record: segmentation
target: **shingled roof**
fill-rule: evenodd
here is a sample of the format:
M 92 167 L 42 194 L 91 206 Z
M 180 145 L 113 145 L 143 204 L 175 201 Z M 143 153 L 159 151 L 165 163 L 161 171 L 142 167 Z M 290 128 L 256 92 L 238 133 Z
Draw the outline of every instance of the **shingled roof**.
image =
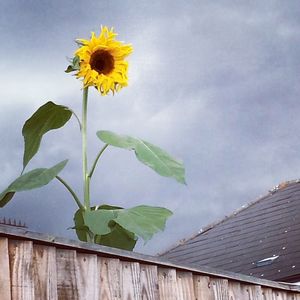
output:
M 299 180 L 296 181 L 286 182 L 276 187 L 265 196 L 243 207 L 229 216 L 203 229 L 197 234 L 191 238 L 180 242 L 178 245 L 165 252 L 161 256 L 177 263 L 191 264 L 196 267 L 205 266 L 213 267 L 225 270 L 277 281 L 295 282 L 300 281 L 300 185 Z

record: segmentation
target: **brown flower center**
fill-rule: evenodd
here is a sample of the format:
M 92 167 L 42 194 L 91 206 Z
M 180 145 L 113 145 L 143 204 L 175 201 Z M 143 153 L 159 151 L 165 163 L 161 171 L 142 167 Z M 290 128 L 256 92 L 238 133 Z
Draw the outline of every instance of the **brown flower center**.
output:
M 114 59 L 112 55 L 107 51 L 103 50 L 98 50 L 92 54 L 90 59 L 90 63 L 91 69 L 95 70 L 96 71 L 100 74 L 108 75 L 114 68 Z

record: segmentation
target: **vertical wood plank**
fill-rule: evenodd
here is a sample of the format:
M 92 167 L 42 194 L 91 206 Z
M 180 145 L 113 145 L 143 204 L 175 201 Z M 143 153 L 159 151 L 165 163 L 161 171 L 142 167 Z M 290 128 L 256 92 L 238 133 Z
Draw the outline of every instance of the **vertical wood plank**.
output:
M 187 300 L 195 299 L 194 289 L 193 282 L 193 277 L 192 272 L 187 272 L 177 271 L 176 277 L 177 279 L 178 295 L 179 299 L 184 300 L 186 299 Z
M 122 299 L 139 300 L 141 299 L 141 294 L 140 275 L 140 267 L 139 263 L 135 262 L 122 262 Z
M 229 300 L 237 300 L 244 299 L 243 296 L 242 290 L 241 289 L 241 285 L 240 283 L 236 281 L 231 281 L 231 279 L 228 283 L 228 288 Z
M 273 292 L 271 288 L 262 287 L 262 294 L 263 300 L 273 300 Z
M 263 295 L 263 293 L 261 287 L 262 286 L 256 285 L 243 284 L 242 283 L 241 288 L 243 295 L 244 298 L 250 300 L 264 300 Z
M 159 291 L 160 299 L 163 300 L 180 300 L 178 296 L 177 284 L 176 279 L 176 271 L 175 269 L 167 268 L 158 268 Z
M 33 259 L 34 279 L 35 295 L 36 299 L 51 300 L 57 300 L 57 281 L 56 258 L 56 251 L 55 247 L 51 247 L 40 245 L 33 245 Z
M 4 300 L 11 300 L 11 288 L 10 273 L 9 260 L 8 239 L 6 238 L 2 238 L 1 236 L 0 241 L 0 264 L 1 268 L 0 275 L 0 291 L 1 299 Z
M 157 266 L 153 265 L 140 265 L 140 270 L 141 272 L 140 276 L 141 286 L 141 299 L 154 300 L 155 300 L 159 299 L 158 280 L 158 273 Z
M 215 299 L 218 300 L 229 300 L 228 289 L 228 280 L 226 279 L 213 278 L 212 280 L 211 278 L 211 287 L 213 291 Z
M 77 273 L 76 254 L 76 250 L 70 250 L 56 249 L 56 256 L 57 278 L 57 292 L 59 300 L 64 300 L 68 299 L 77 300 L 79 299 L 79 294 L 77 284 Z
M 194 277 L 194 290 L 195 296 L 197 300 L 212 300 L 216 299 L 214 297 L 213 291 L 211 288 L 210 282 L 210 278 L 208 276 L 196 275 Z
M 98 257 L 98 266 L 100 273 L 100 281 L 99 285 L 100 293 L 100 299 L 111 300 L 117 300 L 121 299 L 121 265 L 119 260 L 117 259 L 102 258 Z
M 79 293 L 79 299 L 87 299 L 98 300 L 100 299 L 99 288 L 99 275 L 97 263 L 97 255 L 77 253 L 77 263 L 78 267 L 77 285 Z
M 31 241 L 18 241 L 10 240 L 9 243 L 10 272 L 11 280 L 11 291 L 13 300 L 30 300 L 35 299 L 34 291 L 33 260 L 33 246 Z
M 273 300 L 287 300 L 287 293 L 284 291 L 277 290 L 273 290 Z
M 299 295 L 298 293 L 299 298 L 298 296 L 297 298 L 297 294 L 290 292 L 291 293 L 287 293 L 287 300 L 298 300 L 299 299 L 300 300 L 300 293 Z

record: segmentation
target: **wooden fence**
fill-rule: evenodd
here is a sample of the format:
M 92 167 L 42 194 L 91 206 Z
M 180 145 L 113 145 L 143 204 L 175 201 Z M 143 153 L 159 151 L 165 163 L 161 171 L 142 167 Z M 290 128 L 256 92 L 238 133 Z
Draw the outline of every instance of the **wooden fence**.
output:
M 259 279 L 243 275 L 220 271 L 204 267 L 200 269 L 184 266 L 179 266 L 159 258 L 95 245 L 48 236 L 6 226 L 0 226 L 0 300 L 28 300 L 32 299 L 45 300 L 49 299 L 72 300 L 105 300 L 116 299 L 133 300 L 137 299 L 150 300 L 154 299 L 167 300 L 183 300 L 187 299 L 208 300 L 238 300 L 300 300 L 300 289 L 296 286 Z

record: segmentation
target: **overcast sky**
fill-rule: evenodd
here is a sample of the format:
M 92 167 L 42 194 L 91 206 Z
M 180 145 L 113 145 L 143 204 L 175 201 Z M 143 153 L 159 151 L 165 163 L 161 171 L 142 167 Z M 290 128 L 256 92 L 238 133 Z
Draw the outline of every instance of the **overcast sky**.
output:
M 0 129 L 1 145 L 0 149 L 1 191 L 17 177 L 22 168 L 23 142 L 21 131 L 24 122 L 40 106 L 49 100 L 68 106 L 80 114 L 81 108 L 81 82 L 63 72 L 67 64 L 66 57 L 71 57 L 76 46 L 74 42 L 75 38 L 89 38 L 91 30 L 99 33 L 101 24 L 114 27 L 121 40 L 133 44 L 134 52 L 130 57 L 129 86 L 114 96 L 103 97 L 91 90 L 89 101 L 89 157 L 94 158 L 102 145 L 95 135 L 96 130 L 104 129 L 137 136 L 162 147 L 185 163 L 187 186 L 181 185 L 171 179 L 161 177 L 137 161 L 132 153 L 119 149 L 106 150 L 92 181 L 92 204 L 108 203 L 129 207 L 140 204 L 165 206 L 175 212 L 164 231 L 145 245 L 139 244 L 135 251 L 154 254 L 167 248 L 180 239 L 194 234 L 201 228 L 266 193 L 274 186 L 283 181 L 300 178 L 300 143 L 299 139 L 300 117 L 300 1 L 213 1 L 207 0 L 169 1 L 118 1 L 0 0 L 0 33 L 1 37 L 0 58 Z M 58 181 L 54 181 L 44 188 L 17 194 L 7 206 L 0 210 L 0 215 L 24 221 L 31 230 L 74 238 L 74 232 L 65 229 L 73 225 L 73 213 L 77 209 L 73 200 Z M 28 166 L 28 170 L 38 167 L 49 167 L 66 158 L 71 159 L 61 174 L 81 196 L 81 164 L 80 135 L 77 122 L 73 118 L 64 129 L 46 134 L 38 154 Z

